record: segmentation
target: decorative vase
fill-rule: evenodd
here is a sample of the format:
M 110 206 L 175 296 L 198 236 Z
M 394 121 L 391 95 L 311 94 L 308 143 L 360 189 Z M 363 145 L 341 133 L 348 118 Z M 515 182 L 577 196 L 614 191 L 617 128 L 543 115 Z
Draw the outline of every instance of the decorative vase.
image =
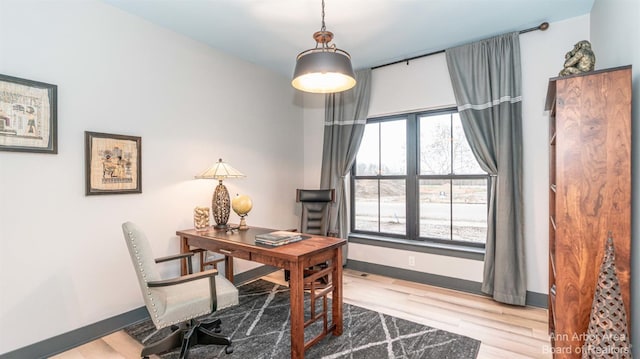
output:
M 210 216 L 210 212 L 208 207 L 195 207 L 194 212 L 194 226 L 197 231 L 202 231 L 207 230 L 210 224 L 209 220 Z

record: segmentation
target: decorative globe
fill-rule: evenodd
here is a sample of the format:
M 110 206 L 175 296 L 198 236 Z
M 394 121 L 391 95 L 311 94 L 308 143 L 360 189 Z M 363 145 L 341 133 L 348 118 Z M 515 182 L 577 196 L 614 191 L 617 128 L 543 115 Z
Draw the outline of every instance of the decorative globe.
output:
M 231 205 L 234 212 L 239 216 L 243 216 L 249 213 L 252 208 L 252 201 L 250 197 L 246 195 L 237 195 L 232 201 Z

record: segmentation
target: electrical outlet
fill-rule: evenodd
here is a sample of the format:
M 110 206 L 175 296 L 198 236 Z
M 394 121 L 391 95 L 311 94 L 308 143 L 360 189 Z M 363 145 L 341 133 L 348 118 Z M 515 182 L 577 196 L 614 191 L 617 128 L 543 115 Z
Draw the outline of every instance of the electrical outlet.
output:
M 409 256 L 408 258 L 409 262 L 409 266 L 415 266 L 415 256 Z

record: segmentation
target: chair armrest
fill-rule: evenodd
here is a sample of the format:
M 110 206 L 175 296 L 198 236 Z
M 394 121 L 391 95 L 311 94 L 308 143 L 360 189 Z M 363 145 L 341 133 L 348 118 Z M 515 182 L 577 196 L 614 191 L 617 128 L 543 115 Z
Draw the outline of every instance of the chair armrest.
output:
M 213 277 L 217 275 L 218 271 L 216 269 L 213 269 L 202 272 L 200 272 L 169 279 L 157 281 L 150 281 L 146 283 L 150 287 L 161 287 L 174 285 L 193 281 L 205 278 Z
M 173 260 L 186 259 L 187 261 L 187 266 L 188 274 L 192 274 L 194 272 L 193 269 L 193 263 L 192 258 L 198 251 L 191 250 L 188 252 L 183 253 L 162 257 L 154 259 L 156 263 L 160 263 L 169 261 Z
M 167 256 L 154 259 L 156 263 L 167 262 L 167 261 L 181 259 L 190 257 L 196 254 L 192 251 L 188 252 Z
M 192 248 L 190 251 L 195 254 L 198 253 L 204 252 L 208 250 L 201 248 Z

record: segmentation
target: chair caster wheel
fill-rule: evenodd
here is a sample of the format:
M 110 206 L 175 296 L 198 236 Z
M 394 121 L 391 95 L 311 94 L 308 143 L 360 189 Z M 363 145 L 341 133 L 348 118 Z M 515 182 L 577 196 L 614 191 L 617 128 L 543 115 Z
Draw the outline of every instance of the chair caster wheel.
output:
M 233 347 L 231 346 L 227 346 L 225 349 L 225 353 L 228 354 L 232 354 L 233 352 Z

